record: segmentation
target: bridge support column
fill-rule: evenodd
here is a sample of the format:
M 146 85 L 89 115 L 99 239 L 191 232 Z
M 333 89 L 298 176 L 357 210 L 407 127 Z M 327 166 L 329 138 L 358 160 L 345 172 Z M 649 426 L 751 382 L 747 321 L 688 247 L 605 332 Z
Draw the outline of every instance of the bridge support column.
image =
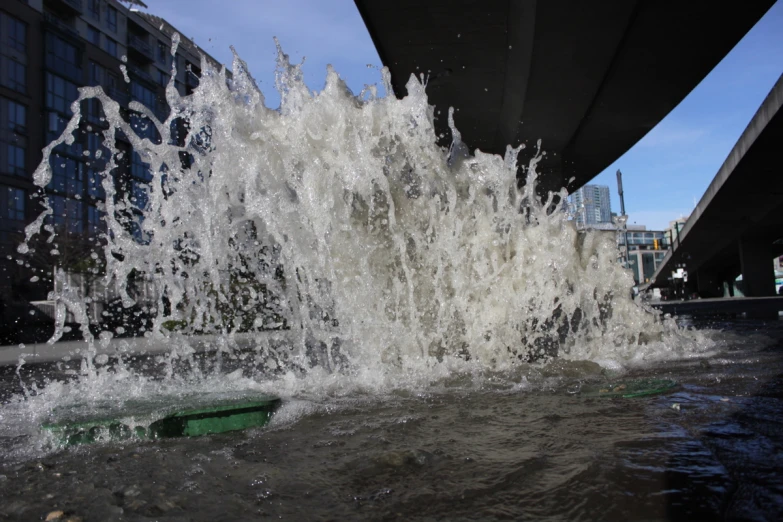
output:
M 768 242 L 753 238 L 740 238 L 739 246 L 744 295 L 749 297 L 775 296 L 775 278 L 773 262 L 773 254 L 771 246 Z

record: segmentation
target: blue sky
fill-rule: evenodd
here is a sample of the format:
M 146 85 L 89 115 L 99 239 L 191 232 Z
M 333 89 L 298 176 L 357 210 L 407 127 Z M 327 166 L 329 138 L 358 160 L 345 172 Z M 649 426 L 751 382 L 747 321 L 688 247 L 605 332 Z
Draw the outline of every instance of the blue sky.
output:
M 671 113 L 642 140 L 591 182 L 611 186 L 613 211 L 619 212 L 615 173 L 618 168 L 623 172 L 626 208 L 630 222 L 656 229 L 664 229 L 671 220 L 688 215 L 700 198 L 768 92 L 783 72 L 783 2 L 777 2 L 766 15 L 700 85 Z M 263 90 L 269 106 L 276 107 L 280 101 L 273 87 L 276 52 L 273 37 L 277 36 L 287 54 L 296 62 L 305 57 L 305 80 L 313 90 L 323 87 L 327 64 L 331 64 L 356 94 L 366 85 L 378 82 L 380 61 L 359 14 L 350 0 L 166 0 L 146 0 L 150 12 L 166 19 L 213 57 L 230 65 L 232 57 L 229 46 L 234 46 Z

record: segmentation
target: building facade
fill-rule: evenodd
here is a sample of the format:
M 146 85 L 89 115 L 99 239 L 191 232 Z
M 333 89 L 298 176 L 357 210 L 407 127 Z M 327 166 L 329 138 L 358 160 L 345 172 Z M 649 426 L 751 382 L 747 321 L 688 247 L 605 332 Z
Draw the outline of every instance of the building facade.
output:
M 190 93 L 199 84 L 201 53 L 187 38 L 182 38 L 174 56 L 171 51 L 174 28 L 163 19 L 133 10 L 117 0 L 6 0 L 0 3 L 0 332 L 21 328 L 27 315 L 35 315 L 28 303 L 46 298 L 54 282 L 40 273 L 46 263 L 79 264 L 85 245 L 94 244 L 103 227 L 102 204 L 106 196 L 100 177 L 110 155 L 102 144 L 104 130 L 108 128 L 100 102 L 92 99 L 81 103 L 82 120 L 71 145 L 60 144 L 51 155 L 52 180 L 43 190 L 33 184 L 32 174 L 42 160 L 42 148 L 61 134 L 72 115 L 71 105 L 82 86 L 98 86 L 120 104 L 122 115 L 141 136 L 160 141 L 157 130 L 143 115 L 128 108 L 131 101 L 141 102 L 163 121 L 169 113 L 164 91 L 171 78 L 172 65 L 176 65 L 175 87 L 182 96 Z M 148 167 L 132 149 L 127 138 L 118 132 L 115 141 L 117 167 L 110 174 L 118 198 L 128 196 L 138 211 L 146 201 L 146 185 L 153 179 Z M 24 237 L 24 230 L 41 212 L 44 197 L 54 211 L 47 224 L 58 232 L 59 259 L 51 260 L 42 252 L 26 260 L 15 251 Z M 204 56 L 209 62 L 218 65 L 210 56 Z
M 618 234 L 618 244 L 620 251 L 627 260 L 628 268 L 632 269 L 635 285 L 643 284 L 649 281 L 662 261 L 670 244 L 666 231 L 649 231 L 641 227 L 633 227 L 637 229 L 629 228 L 627 232 Z
M 582 227 L 604 223 L 612 223 L 612 216 L 609 187 L 604 185 L 585 185 L 569 195 L 569 209 L 576 222 L 578 227 Z
M 671 246 L 669 238 L 669 231 L 655 231 L 647 230 L 645 225 L 628 225 L 624 231 L 619 229 L 617 224 L 600 224 L 584 226 L 583 230 L 599 231 L 613 234 L 616 238 L 618 250 L 618 261 L 632 271 L 635 284 L 639 285 L 648 282 L 662 261 L 667 251 Z

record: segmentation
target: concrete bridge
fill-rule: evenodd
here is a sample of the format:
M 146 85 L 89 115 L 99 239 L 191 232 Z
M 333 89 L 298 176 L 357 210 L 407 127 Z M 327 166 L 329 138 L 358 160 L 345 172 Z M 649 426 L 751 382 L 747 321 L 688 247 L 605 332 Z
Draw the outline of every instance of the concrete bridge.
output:
M 668 279 L 676 264 L 684 264 L 689 274 L 689 285 L 704 298 L 724 296 L 724 282 L 733 282 L 738 275 L 743 275 L 743 293 L 748 297 L 775 296 L 775 278 L 772 259 L 783 254 L 783 170 L 780 159 L 783 143 L 783 74 L 778 80 L 735 145 L 686 223 L 653 277 L 652 286 L 668 286 Z
M 547 155 L 541 165 L 543 191 L 567 187 L 571 192 L 592 179 L 644 136 L 696 86 L 766 12 L 774 0 L 722 4 L 704 0 L 604 0 L 596 3 L 577 0 L 396 0 L 391 2 L 355 0 L 383 63 L 391 70 L 395 95 L 405 96 L 405 84 L 412 73 L 427 75 L 430 102 L 436 106 L 438 131 L 446 145 L 451 139 L 447 124 L 447 108 L 456 107 L 455 122 L 469 148 L 502 154 L 508 144 L 527 143 L 528 158 L 540 138 Z

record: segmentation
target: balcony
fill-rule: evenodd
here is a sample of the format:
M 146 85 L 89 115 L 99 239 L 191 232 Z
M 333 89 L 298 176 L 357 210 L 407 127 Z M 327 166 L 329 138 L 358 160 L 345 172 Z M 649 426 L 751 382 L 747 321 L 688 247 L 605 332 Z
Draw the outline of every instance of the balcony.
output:
M 46 62 L 46 66 L 49 70 L 74 82 L 75 83 L 81 84 L 83 80 L 83 75 L 81 67 L 67 62 L 59 58 L 52 54 L 47 54 Z
M 63 32 L 76 37 L 80 37 L 80 33 L 76 30 L 75 25 L 72 20 L 65 20 L 54 15 L 50 13 L 44 13 L 44 19 L 46 23 L 55 28 Z
M 155 60 L 155 55 L 152 46 L 143 38 L 133 34 L 129 34 L 128 39 L 128 50 L 132 57 L 149 64 Z
M 83 13 L 83 0 L 45 0 L 44 4 L 48 8 L 68 16 L 81 16 Z
M 129 94 L 119 89 L 112 87 L 106 87 L 105 90 L 106 94 L 118 103 L 121 107 L 127 108 L 130 98 Z
M 155 85 L 155 82 L 152 76 L 144 69 L 140 67 L 128 64 L 127 67 L 128 73 L 138 79 L 153 85 Z

